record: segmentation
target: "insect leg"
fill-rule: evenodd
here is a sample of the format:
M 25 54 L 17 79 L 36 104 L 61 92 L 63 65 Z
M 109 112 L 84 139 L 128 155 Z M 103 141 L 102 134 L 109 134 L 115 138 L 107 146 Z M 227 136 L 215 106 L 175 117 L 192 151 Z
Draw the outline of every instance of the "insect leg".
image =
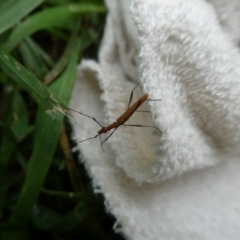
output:
M 101 135 L 100 134 L 100 138 L 101 146 L 104 153 L 104 151 L 103 144 Z
M 100 134 L 97 134 L 96 136 L 89 138 L 83 140 L 76 143 L 76 144 L 81 143 L 85 141 L 93 139 L 98 137 Z
M 113 134 L 117 129 L 118 128 L 114 129 L 114 131 L 112 131 L 112 133 L 100 144 L 103 145 L 103 143 L 105 143 Z
M 131 92 L 129 101 L 128 108 L 129 109 L 132 99 L 134 90 L 142 83 L 138 83 L 133 89 Z M 163 99 L 147 99 L 144 101 L 160 101 Z
M 161 101 L 163 99 L 146 99 L 146 101 Z
M 93 139 L 99 136 L 99 134 L 95 136 L 87 139 L 81 140 L 83 141 L 76 142 L 76 144 L 83 142 L 88 140 Z M 64 150 L 64 151 L 70 148 L 70 146 L 68 147 L 62 150 Z
M 128 108 L 128 110 L 131 103 L 133 95 L 134 90 L 142 83 L 138 83 L 133 89 L 131 92 L 129 101 Z
M 146 110 L 137 110 L 134 112 L 146 112 L 150 113 L 150 111 Z
M 122 124 L 123 126 L 127 126 L 140 127 L 146 127 L 153 128 L 157 129 L 161 134 L 163 132 L 158 128 L 155 126 L 141 125 L 130 125 Z

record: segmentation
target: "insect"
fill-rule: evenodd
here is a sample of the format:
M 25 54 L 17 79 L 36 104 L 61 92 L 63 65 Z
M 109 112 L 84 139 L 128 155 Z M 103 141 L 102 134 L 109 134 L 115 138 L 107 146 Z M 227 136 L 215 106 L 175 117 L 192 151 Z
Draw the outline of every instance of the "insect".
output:
M 127 125 L 125 124 L 128 120 L 137 110 L 145 101 L 159 101 L 162 99 L 152 100 L 148 99 L 149 95 L 145 94 L 137 100 L 134 104 L 130 106 L 132 99 L 133 95 L 133 91 L 137 88 L 140 83 L 134 87 L 134 88 L 131 93 L 129 101 L 128 108 L 120 117 L 118 117 L 116 121 L 111 124 L 107 126 L 104 126 L 99 123 L 95 118 L 70 108 L 68 108 L 62 105 L 58 104 L 59 105 L 72 111 L 80 114 L 86 117 L 90 118 L 98 124 L 101 128 L 97 133 L 95 136 L 88 138 L 78 142 L 79 143 L 90 140 L 96 138 L 100 135 L 100 140 L 101 138 L 101 134 L 106 133 L 113 129 L 114 129 L 107 138 L 103 141 L 101 140 L 101 145 L 109 139 L 118 128 L 118 127 L 123 126 L 142 127 L 156 128 L 161 134 L 161 130 L 155 126 L 139 125 Z M 48 101 L 55 103 L 57 103 L 53 101 L 49 100 Z M 142 112 L 150 112 L 148 111 L 139 111 Z

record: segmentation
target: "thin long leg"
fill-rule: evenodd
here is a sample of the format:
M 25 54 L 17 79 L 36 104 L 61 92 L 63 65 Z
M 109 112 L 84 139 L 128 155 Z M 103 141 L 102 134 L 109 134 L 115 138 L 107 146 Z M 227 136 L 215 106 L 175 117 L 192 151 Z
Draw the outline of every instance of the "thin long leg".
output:
M 131 92 L 129 101 L 128 108 L 129 109 L 132 99 L 134 90 L 142 83 L 138 83 L 133 89 Z M 163 99 L 158 99 L 154 100 L 150 99 L 145 100 L 148 101 L 160 101 Z
M 133 89 L 131 92 L 129 101 L 128 108 L 129 109 L 132 99 L 133 95 L 133 91 L 142 83 L 138 83 Z
M 100 134 L 97 134 L 96 136 L 83 140 L 76 143 L 77 144 L 91 139 L 97 138 Z M 70 148 L 71 147 L 68 147 L 64 149 L 64 151 Z
M 114 129 L 114 131 L 112 131 L 112 133 L 100 144 L 103 145 L 103 143 L 105 143 L 113 134 L 117 129 L 118 128 Z
M 161 101 L 163 99 L 147 99 L 144 101 Z
M 104 153 L 104 151 L 103 144 L 101 135 L 100 134 L 100 138 L 101 146 Z
M 146 127 L 153 128 L 157 129 L 161 134 L 162 132 L 160 129 L 155 126 L 141 125 L 129 125 L 123 124 L 123 126 L 127 126 L 140 127 Z
M 95 118 L 82 113 L 71 108 L 65 106 L 59 103 L 53 101 L 49 99 L 47 99 L 47 101 L 57 104 L 64 108 L 68 110 L 70 110 L 77 113 L 89 118 L 90 118 L 96 122 L 96 123 L 102 127 L 103 127 Z
M 150 111 L 146 110 L 137 110 L 134 112 L 146 112 L 150 113 Z
M 93 139 L 98 137 L 100 134 L 97 134 L 96 136 L 89 138 L 83 140 L 76 143 L 76 144 L 81 143 L 85 141 Z

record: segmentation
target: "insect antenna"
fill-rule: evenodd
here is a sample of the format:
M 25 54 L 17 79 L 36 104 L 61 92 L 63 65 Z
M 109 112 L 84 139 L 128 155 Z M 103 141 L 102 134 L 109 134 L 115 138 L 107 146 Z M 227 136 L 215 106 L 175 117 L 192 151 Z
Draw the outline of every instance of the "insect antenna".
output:
M 69 107 L 67 107 L 61 104 L 56 102 L 49 99 L 46 100 L 50 102 L 51 102 L 60 106 L 67 110 L 70 110 L 77 113 L 89 118 L 90 118 L 94 121 L 100 126 L 103 127 L 95 118 L 85 114 L 81 112 L 75 110 Z M 74 118 L 69 111 L 65 112 L 64 113 L 68 115 L 68 114 L 72 117 Z M 59 110 L 59 107 L 58 109 L 55 105 L 54 107 Z

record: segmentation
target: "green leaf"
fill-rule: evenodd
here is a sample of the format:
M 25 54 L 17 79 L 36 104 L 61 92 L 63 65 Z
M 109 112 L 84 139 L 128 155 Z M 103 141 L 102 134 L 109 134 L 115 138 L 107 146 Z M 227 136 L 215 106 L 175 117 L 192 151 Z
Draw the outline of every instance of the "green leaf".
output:
M 61 126 L 63 117 L 62 115 L 56 115 L 54 119 L 50 115 L 46 114 L 46 108 L 40 108 L 37 115 L 36 120 L 34 140 L 34 147 L 32 155 L 28 163 L 26 179 L 17 203 L 11 216 L 10 223 L 14 224 L 25 223 L 28 218 L 30 212 L 32 207 L 35 203 L 47 173 L 50 166 L 55 149 L 57 144 Z M 61 77 L 55 82 L 51 85 L 50 89 L 61 99 L 64 104 L 68 104 L 72 91 L 74 85 L 74 81 L 76 77 L 78 54 L 80 48 L 80 44 L 76 44 L 69 63 L 68 67 Z
M 45 230 L 49 230 L 59 222 L 61 218 L 56 212 L 49 208 L 45 206 L 37 204 L 33 207 L 31 217 L 35 226 L 40 229 Z
M 50 55 L 45 52 L 37 43 L 30 38 L 26 38 L 26 40 L 28 44 L 31 48 L 35 50 L 36 54 L 37 55 L 38 55 L 40 59 L 41 59 L 49 66 L 53 67 L 55 64 Z
M 69 41 L 67 47 L 66 47 L 64 52 L 59 60 L 53 69 L 45 76 L 44 81 L 46 85 L 47 85 L 59 75 L 64 69 L 69 61 L 69 59 L 71 55 L 73 48 L 74 43 L 75 45 L 75 37 L 73 36 Z M 81 38 L 82 40 L 82 37 Z
M 1 18 L 0 29 L 0 34 L 2 33 L 20 21 L 20 19 L 27 15 L 30 12 L 43 2 L 45 1 L 43 0 L 33 0 L 35 1 L 29 0 L 1 0 L 0 5 L 0 14 Z
M 6 120 L 3 125 L 4 132 L 0 149 L 0 164 L 3 168 L 3 166 L 7 166 L 8 162 L 8 161 L 13 154 L 16 155 L 17 142 L 19 142 L 23 139 L 33 130 L 33 126 L 28 125 L 28 114 L 25 103 L 22 97 L 19 93 L 19 92 L 15 90 L 16 91 L 12 91 L 9 97 L 9 105 L 7 109 L 7 115 Z
M 53 27 L 54 26 L 60 26 L 66 23 L 72 18 L 81 14 L 96 12 L 105 12 L 103 5 L 96 6 L 96 4 L 84 3 L 77 4 L 71 4 L 50 8 L 42 11 L 42 12 L 34 14 L 33 16 L 29 17 L 18 26 L 12 33 L 7 41 L 1 46 L 7 51 L 11 51 L 21 40 L 39 30 Z
M 6 191 L 9 179 L 9 175 L 7 169 L 3 166 L 1 166 L 0 171 L 0 210 L 1 216 L 3 211 L 3 210 L 7 201 L 7 196 Z
M 1 158 L 0 159 L 0 167 L 6 166 L 8 162 L 9 159 L 14 152 L 16 148 L 16 144 L 6 133 L 3 137 L 1 144 L 0 153 Z
M 63 217 L 59 223 L 53 229 L 59 232 L 66 232 L 71 230 L 78 226 L 83 220 L 86 215 L 87 211 L 86 205 L 88 204 L 82 200 L 81 202 L 77 204 L 75 208 Z
M 30 72 L 25 68 L 11 56 L 7 53 L 4 50 L 0 49 L 0 64 L 3 69 L 7 75 L 8 75 L 12 78 L 29 93 L 38 104 L 38 105 L 42 107 L 42 108 L 49 109 L 49 103 L 45 100 L 47 99 L 51 99 L 56 102 L 58 102 L 56 99 L 46 86 L 39 80 Z
M 22 154 L 18 151 L 16 154 L 16 160 L 18 161 L 22 168 L 23 169 L 25 170 L 27 166 L 27 164 L 26 160 Z
M 33 130 L 33 127 L 28 125 L 28 114 L 26 106 L 24 101 L 22 97 L 17 90 L 13 94 L 13 96 L 11 105 L 11 112 L 10 121 L 11 129 L 14 135 L 17 142 L 19 142 L 26 137 L 26 136 L 29 132 Z
M 30 46 L 29 42 L 29 38 L 28 37 L 25 41 L 21 42 L 19 49 L 22 57 L 23 58 L 24 66 L 36 76 L 41 79 L 47 74 L 48 70 L 46 65 L 45 64 L 39 56 L 37 51 L 33 45 Z

